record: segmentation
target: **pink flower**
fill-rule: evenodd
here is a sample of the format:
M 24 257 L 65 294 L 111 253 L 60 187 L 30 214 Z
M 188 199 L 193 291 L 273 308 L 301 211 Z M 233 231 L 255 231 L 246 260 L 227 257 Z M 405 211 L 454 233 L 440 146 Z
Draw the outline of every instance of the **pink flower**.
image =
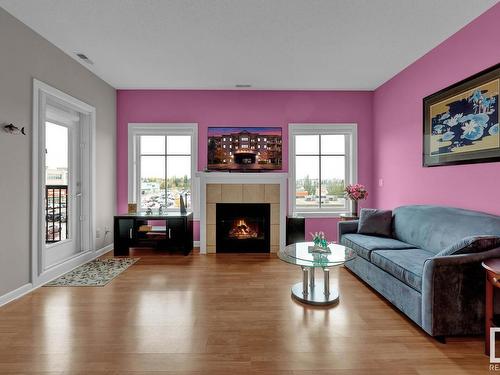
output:
M 368 193 L 364 185 L 362 185 L 358 183 L 351 185 L 346 185 L 345 190 L 347 197 L 353 200 L 357 200 L 364 199 L 368 196 Z

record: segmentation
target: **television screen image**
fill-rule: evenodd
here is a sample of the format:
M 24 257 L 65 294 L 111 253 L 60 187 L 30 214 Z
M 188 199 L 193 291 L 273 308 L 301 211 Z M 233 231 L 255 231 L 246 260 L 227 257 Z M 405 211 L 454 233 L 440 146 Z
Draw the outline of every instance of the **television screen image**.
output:
M 208 127 L 208 163 L 207 168 L 210 170 L 278 170 L 282 168 L 282 130 L 278 127 Z

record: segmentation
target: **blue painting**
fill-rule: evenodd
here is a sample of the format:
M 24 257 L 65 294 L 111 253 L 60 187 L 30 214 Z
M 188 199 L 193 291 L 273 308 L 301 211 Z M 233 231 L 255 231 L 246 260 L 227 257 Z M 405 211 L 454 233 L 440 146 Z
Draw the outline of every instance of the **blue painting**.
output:
M 431 131 L 430 136 L 430 155 L 440 156 L 482 151 L 500 148 L 499 116 L 498 111 L 499 87 L 499 79 L 495 79 L 430 106 Z

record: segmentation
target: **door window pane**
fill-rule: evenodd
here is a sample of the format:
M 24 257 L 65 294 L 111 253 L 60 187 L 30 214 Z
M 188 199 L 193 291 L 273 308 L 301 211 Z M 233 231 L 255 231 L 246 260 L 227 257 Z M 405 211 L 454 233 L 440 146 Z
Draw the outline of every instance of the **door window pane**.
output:
M 46 154 L 45 158 L 46 166 L 46 184 L 67 185 L 68 177 L 68 154 L 69 132 L 67 127 L 47 122 L 46 125 L 46 137 L 45 141 L 46 147 Z
M 341 208 L 345 207 L 345 199 L 343 190 L 345 186 L 345 156 L 321 156 L 321 187 L 322 185 L 321 203 L 322 207 L 336 207 Z
M 299 135 L 295 137 L 295 151 L 297 155 L 315 155 L 319 154 L 319 135 Z
M 165 136 L 140 136 L 140 151 L 142 155 L 165 155 Z
M 167 152 L 169 155 L 176 154 L 188 155 L 191 154 L 191 136 L 167 136 Z
M 191 156 L 167 156 L 167 207 L 172 208 L 180 208 L 180 194 L 187 194 L 187 201 L 189 208 L 191 205 Z
M 159 209 L 161 204 L 164 208 L 166 203 L 165 194 L 165 156 L 141 156 L 140 166 L 141 170 L 140 183 L 140 194 L 141 208 Z
M 345 135 L 321 135 L 321 154 L 345 154 Z
M 69 131 L 68 127 L 46 122 L 45 131 L 45 146 L 46 148 L 45 161 L 45 239 L 46 243 L 53 243 L 64 240 L 69 238 L 68 227 L 68 176 L 69 172 L 68 168 L 69 154 Z
M 318 194 L 319 184 L 319 156 L 296 156 L 296 206 L 304 208 L 318 208 L 319 206 Z

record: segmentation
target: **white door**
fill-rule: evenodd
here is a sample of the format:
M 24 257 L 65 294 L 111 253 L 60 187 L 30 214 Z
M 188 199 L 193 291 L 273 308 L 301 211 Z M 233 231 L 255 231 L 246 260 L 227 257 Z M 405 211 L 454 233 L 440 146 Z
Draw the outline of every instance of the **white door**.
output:
M 43 142 L 45 174 L 41 188 L 45 197 L 42 201 L 41 211 L 44 217 L 41 236 L 44 241 L 44 268 L 46 269 L 63 262 L 78 254 L 82 251 L 82 242 L 81 207 L 82 203 L 81 176 L 82 167 L 80 131 L 80 114 L 72 109 L 54 105 L 47 104 Z

